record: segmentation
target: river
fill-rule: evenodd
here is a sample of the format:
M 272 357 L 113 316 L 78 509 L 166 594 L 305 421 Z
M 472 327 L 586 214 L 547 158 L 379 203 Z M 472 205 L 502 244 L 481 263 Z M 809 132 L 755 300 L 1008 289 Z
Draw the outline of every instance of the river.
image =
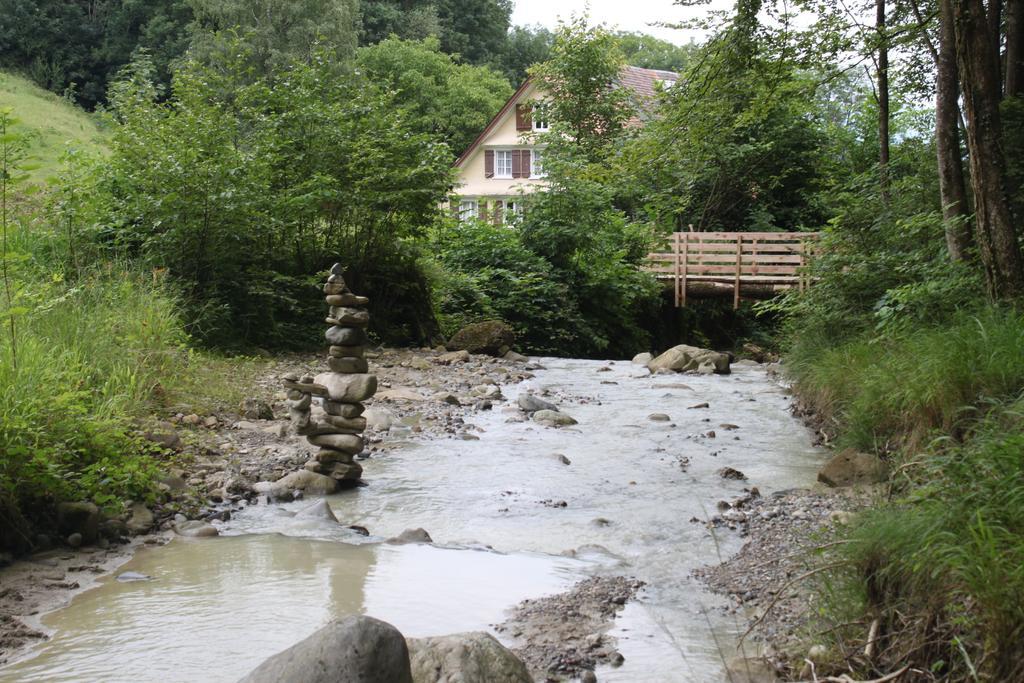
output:
M 735 367 L 731 376 L 649 375 L 643 367 L 627 363 L 540 358 L 545 368 L 523 384 L 501 387 L 510 401 L 470 417 L 479 440 L 419 439 L 404 426 L 393 428 L 388 450 L 363 462 L 368 486 L 328 498 L 339 520 L 370 529 L 369 539 L 327 521 L 298 519 L 289 514 L 310 505 L 309 499 L 283 505 L 254 505 L 220 526 L 220 538 L 184 539 L 142 550 L 121 570 L 151 575 L 152 581 L 120 582 L 111 577 L 42 620 L 54 635 L 28 658 L 0 670 L 0 681 L 230 682 L 340 614 L 365 613 L 393 623 L 409 637 L 485 629 L 504 620 L 507 610 L 523 599 L 558 593 L 591 574 L 628 574 L 648 583 L 636 602 L 629 603 L 612 627 L 625 664 L 596 670 L 599 681 L 720 682 L 741 626 L 717 608 L 724 604 L 690 577 L 690 570 L 734 553 L 743 541 L 735 531 L 711 531 L 700 522 L 715 513 L 716 501 L 735 498 L 753 484 L 763 492 L 810 485 L 823 458 L 803 426 L 789 414 L 787 393 L 759 367 Z M 557 430 L 515 420 L 514 399 L 522 390 L 542 391 L 580 424 Z M 416 526 L 428 530 L 435 545 L 388 545 L 379 541 Z M 724 479 L 716 472 L 726 465 L 747 474 L 748 482 Z M 649 420 L 652 412 L 670 415 L 667 423 Z

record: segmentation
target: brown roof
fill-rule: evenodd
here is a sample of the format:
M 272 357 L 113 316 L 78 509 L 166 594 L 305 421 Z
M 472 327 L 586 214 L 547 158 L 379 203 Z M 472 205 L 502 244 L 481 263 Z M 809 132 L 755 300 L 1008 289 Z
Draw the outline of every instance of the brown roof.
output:
M 643 112 L 647 112 L 648 108 L 654 103 L 657 93 L 656 83 L 664 82 L 668 85 L 674 84 L 680 77 L 679 73 L 631 66 L 626 66 L 620 71 L 619 84 L 634 92 L 637 107 Z M 510 110 L 532 81 L 532 77 L 526 79 L 481 132 L 470 146 L 459 156 L 454 165 L 459 167 L 484 140 L 506 113 Z M 642 122 L 634 118 L 629 122 L 633 125 L 637 125 Z
M 633 92 L 642 107 L 654 101 L 657 91 L 656 83 L 663 82 L 667 85 L 672 85 L 680 78 L 679 74 L 669 71 L 657 70 L 631 66 L 624 66 L 620 73 L 619 80 L 620 84 Z

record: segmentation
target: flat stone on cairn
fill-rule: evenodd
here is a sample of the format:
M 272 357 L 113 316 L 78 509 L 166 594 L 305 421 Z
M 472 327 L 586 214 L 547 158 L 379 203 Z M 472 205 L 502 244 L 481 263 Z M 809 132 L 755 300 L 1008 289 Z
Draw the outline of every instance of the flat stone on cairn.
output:
M 282 378 L 288 393 L 290 417 L 297 433 L 306 436 L 310 444 L 318 448 L 316 455 L 304 465 L 304 469 L 333 478 L 340 484 L 356 482 L 361 477 L 362 467 L 354 461 L 354 456 L 363 450 L 364 444 L 361 434 L 366 425 L 363 402 L 373 396 L 377 388 L 377 376 L 368 373 L 368 364 L 364 357 L 367 338 L 365 329 L 369 322 L 368 299 L 351 293 L 344 281 L 340 264 L 334 264 L 323 290 L 330 310 L 326 322 L 331 326 L 324 335 L 330 344 L 328 362 L 330 370 L 315 377 L 287 375 Z M 325 414 L 321 422 L 311 418 L 312 396 L 321 398 Z

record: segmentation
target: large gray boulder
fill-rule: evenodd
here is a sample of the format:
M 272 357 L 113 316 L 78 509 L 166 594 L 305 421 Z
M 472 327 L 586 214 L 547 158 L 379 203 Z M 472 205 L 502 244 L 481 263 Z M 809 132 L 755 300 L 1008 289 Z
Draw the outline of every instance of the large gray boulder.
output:
M 853 449 L 847 449 L 835 455 L 822 467 L 817 476 L 817 480 L 831 487 L 844 487 L 862 484 L 872 484 L 884 481 L 887 476 L 887 468 L 885 463 L 875 456 L 859 452 Z
M 730 370 L 729 366 L 730 360 L 728 355 L 710 350 L 686 345 L 678 345 L 666 351 L 649 362 L 647 366 L 652 373 L 661 370 L 670 370 L 678 372 L 697 372 L 703 369 L 718 374 L 729 374 Z
M 484 354 L 498 357 L 502 356 L 509 351 L 515 336 L 512 330 L 505 322 L 495 320 L 471 324 L 465 327 L 454 334 L 446 345 L 447 351 L 458 351 L 465 350 L 472 354 Z
M 482 632 L 471 632 L 452 635 L 408 640 L 413 679 L 414 683 L 532 683 L 532 679 L 524 663 L 489 634 Z
M 238 683 L 413 683 L 410 667 L 408 647 L 402 635 L 393 625 L 367 616 L 350 616 L 343 619 L 333 621 L 296 645 L 271 657 L 242 679 Z

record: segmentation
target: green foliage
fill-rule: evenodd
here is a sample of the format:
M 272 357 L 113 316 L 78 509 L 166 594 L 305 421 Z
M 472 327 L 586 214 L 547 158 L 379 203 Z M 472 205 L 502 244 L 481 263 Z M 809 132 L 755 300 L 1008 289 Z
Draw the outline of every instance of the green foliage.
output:
M 441 34 L 441 27 L 436 6 L 429 0 L 405 0 L 401 2 L 394 0 L 364 0 L 360 5 L 362 20 L 360 35 L 360 45 L 374 45 L 392 36 L 406 40 L 421 40 Z
M 633 183 L 641 189 L 636 201 L 665 229 L 709 231 L 793 231 L 820 225 L 826 216 L 819 197 L 824 184 L 824 139 L 814 112 L 807 103 L 814 90 L 812 81 L 800 78 L 796 71 L 774 64 L 768 72 L 755 62 L 737 61 L 733 52 L 714 42 L 702 49 L 701 57 L 677 85 L 665 93 L 660 117 L 648 124 L 626 154 Z
M 392 38 L 359 50 L 356 62 L 358 68 L 372 81 L 394 92 L 394 101 L 406 112 L 408 124 L 417 131 L 435 133 L 445 141 L 456 156 L 466 149 L 511 95 L 513 90 L 505 79 L 489 68 L 462 64 L 452 57 L 440 51 L 440 43 L 435 37 L 419 41 L 406 41 Z
M 233 32 L 246 37 L 246 56 L 254 74 L 269 75 L 288 66 L 294 61 L 310 62 L 314 58 L 341 62 L 351 57 L 357 44 L 359 11 L 357 0 L 187 0 L 193 12 L 192 37 L 192 56 L 205 61 L 218 61 L 223 58 L 223 51 L 233 51 Z
M 170 62 L 184 52 L 189 40 L 187 27 L 193 18 L 187 0 L 110 0 L 102 2 L 67 2 L 63 0 L 1 0 L 0 14 L 5 19 L 0 25 L 0 68 L 12 69 L 27 75 L 39 86 L 56 93 L 67 94 L 89 109 L 104 101 L 109 82 L 138 48 L 148 50 L 153 57 L 161 79 L 167 83 Z M 30 113 L 19 106 L 18 111 L 28 119 Z
M 530 67 L 549 59 L 551 47 L 554 37 L 551 31 L 540 26 L 528 27 L 516 26 L 511 29 L 498 65 L 512 84 L 516 87 L 526 80 Z
M 571 355 L 628 357 L 649 346 L 649 335 L 641 321 L 657 309 L 660 290 L 654 279 L 637 268 L 652 239 L 647 224 L 633 221 L 614 205 L 613 189 L 600 180 L 607 174 L 605 161 L 614 154 L 631 111 L 626 93 L 611 86 L 622 64 L 613 39 L 604 29 L 588 29 L 583 18 L 559 29 L 549 61 L 535 67 L 534 74 L 550 88 L 547 103 L 552 132 L 542 135 L 548 190 L 520 198 L 526 211 L 512 229 L 474 222 L 442 234 L 437 257 L 445 272 L 434 285 L 439 311 L 450 329 L 462 323 L 498 317 L 513 325 L 524 348 L 533 352 Z
M 384 40 L 393 35 L 402 39 L 419 40 L 432 36 L 439 38 L 442 51 L 450 55 L 457 55 L 472 64 L 480 65 L 498 62 L 506 43 L 512 4 L 509 0 L 365 0 L 361 3 L 362 17 L 361 45 L 371 45 Z
M 515 330 L 518 347 L 540 354 L 564 353 L 585 343 L 580 334 L 583 321 L 578 310 L 576 297 L 564 283 L 551 277 L 551 264 L 524 246 L 515 230 L 478 221 L 469 221 L 449 226 L 435 238 L 436 267 L 432 268 L 434 300 L 445 335 L 450 336 L 467 324 L 490 319 L 502 319 Z
M 137 62 L 111 92 L 111 113 L 116 124 L 112 139 L 112 154 L 100 173 L 99 186 L 103 204 L 96 218 L 113 240 L 154 267 L 167 268 L 182 294 L 190 333 L 202 342 L 229 349 L 247 345 L 286 346 L 312 340 L 322 310 L 314 285 L 316 273 L 336 260 L 346 264 L 354 287 L 373 282 L 374 317 L 381 331 L 408 309 L 379 307 L 393 297 L 388 287 L 402 287 L 399 279 L 372 276 L 404 264 L 390 261 L 400 240 L 417 235 L 434 220 L 449 182 L 448 149 L 431 135 L 415 132 L 401 106 L 363 77 L 353 73 L 338 77 L 328 51 L 276 71 L 271 80 L 250 80 L 251 57 L 244 42 L 234 44 L 235 59 L 212 68 L 192 61 L 176 72 L 171 100 L 159 103 L 148 63 Z
M 553 164 L 563 157 L 565 165 L 598 164 L 612 154 L 612 145 L 621 138 L 627 122 L 634 112 L 629 92 L 625 88 L 613 87 L 625 62 L 614 36 L 602 27 L 588 27 L 588 19 L 584 14 L 560 26 L 556 33 L 549 60 L 533 67 L 530 72 L 541 84 L 546 95 L 544 103 L 551 123 L 550 132 L 540 137 L 546 148 L 545 163 L 550 173 Z
M 1024 390 L 1024 356 L 1019 352 L 1024 339 L 1024 319 L 1012 311 L 985 310 L 957 314 L 935 326 L 910 325 L 878 335 L 868 333 L 836 346 L 800 346 L 789 360 L 799 393 L 826 416 L 838 420 L 844 443 L 866 450 L 889 452 L 905 441 L 914 445 L 934 434 L 959 434 L 975 415 L 974 409 L 983 398 L 1000 399 Z
M 624 56 L 626 63 L 632 66 L 683 73 L 689 65 L 698 49 L 697 45 L 693 43 L 681 46 L 642 33 L 621 31 L 615 33 L 615 37 Z
M 13 248 L 22 256 L 11 274 L 20 293 L 14 305 L 20 310 L 17 361 L 9 337 L 0 338 L 0 495 L 10 515 L 25 515 L 37 523 L 45 521 L 56 501 L 88 499 L 118 510 L 121 500 L 150 498 L 162 456 L 137 436 L 134 418 L 157 406 L 166 386 L 187 373 L 188 363 L 182 361 L 184 336 L 173 300 L 161 284 L 116 262 L 89 264 L 74 282 L 65 280 L 60 264 L 49 263 L 61 234 L 22 211 L 17 217 L 11 238 Z M 12 313 L 6 302 L 0 302 L 0 315 Z

